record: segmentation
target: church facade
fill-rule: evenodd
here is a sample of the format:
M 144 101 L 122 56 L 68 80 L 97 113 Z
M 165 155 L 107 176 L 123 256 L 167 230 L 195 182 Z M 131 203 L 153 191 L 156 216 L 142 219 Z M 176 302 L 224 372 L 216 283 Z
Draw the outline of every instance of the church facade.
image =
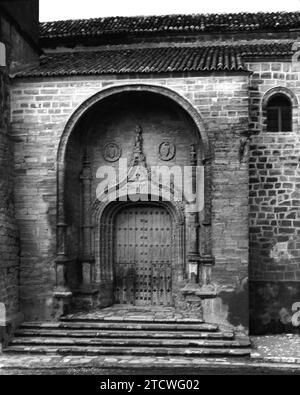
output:
M 18 27 L 18 33 L 30 48 L 31 58 L 3 65 L 1 71 L 1 91 L 7 107 L 2 112 L 2 149 L 1 192 L 6 199 L 1 211 L 1 256 L 0 301 L 4 307 L 6 332 L 22 321 L 54 321 L 64 314 L 80 311 L 88 312 L 117 304 L 140 306 L 146 310 L 155 306 L 187 311 L 194 317 L 243 333 L 267 333 L 297 332 L 298 328 L 293 318 L 300 300 L 300 151 L 299 122 L 300 66 L 297 58 L 300 13 L 206 15 L 115 18 L 42 23 L 39 32 L 39 44 L 35 46 L 16 20 L 10 18 L 9 10 L 5 10 L 1 20 Z M 2 31 L 1 41 L 9 48 Z M 194 193 L 192 200 L 187 191 Z

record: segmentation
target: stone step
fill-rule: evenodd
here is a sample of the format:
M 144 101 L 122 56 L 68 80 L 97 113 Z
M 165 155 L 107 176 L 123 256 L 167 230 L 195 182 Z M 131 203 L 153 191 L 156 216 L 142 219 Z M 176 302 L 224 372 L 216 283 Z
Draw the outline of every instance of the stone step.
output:
M 202 319 L 190 318 L 176 318 L 162 317 L 158 318 L 153 316 L 142 316 L 132 315 L 122 316 L 114 315 L 116 316 L 110 315 L 104 315 L 106 314 L 101 315 L 92 315 L 91 316 L 85 315 L 81 316 L 75 315 L 70 315 L 61 317 L 59 321 L 66 322 L 114 322 L 137 323 L 160 323 L 165 324 L 163 323 L 174 324 L 201 324 L 205 322 Z
M 142 347 L 134 348 L 113 346 L 111 347 L 97 347 L 75 346 L 38 346 L 13 345 L 8 347 L 3 351 L 6 353 L 11 353 L 53 355 L 76 355 L 80 356 L 111 355 L 118 356 L 127 355 L 134 356 L 132 355 L 141 356 L 173 356 L 196 357 L 246 357 L 250 356 L 251 348 L 198 348 L 146 347 Z
M 49 338 L 41 337 L 16 337 L 11 342 L 11 346 L 54 346 L 58 347 L 65 346 L 83 346 L 87 348 L 94 347 L 133 347 L 138 348 L 149 347 L 153 348 L 158 347 L 168 348 L 170 347 L 183 348 L 181 347 L 190 348 L 241 348 L 250 347 L 250 343 L 248 339 L 234 340 L 220 340 L 204 339 L 200 340 L 182 339 L 145 339 L 141 338 L 131 339 L 113 339 L 109 338 L 105 339 L 85 338 L 65 338 L 53 337 Z
M 108 338 L 113 339 L 124 338 L 155 339 L 208 339 L 233 340 L 235 335 L 231 332 L 183 332 L 177 331 L 173 332 L 161 331 L 163 332 L 151 331 L 131 331 L 103 330 L 99 332 L 95 330 L 63 330 L 55 329 L 57 330 L 45 329 L 20 329 L 15 332 L 15 337 L 57 337 L 80 338 Z
M 133 331 L 139 330 L 146 331 L 177 331 L 217 332 L 219 328 L 214 324 L 198 323 L 200 324 L 158 323 L 144 323 L 138 322 L 134 323 L 116 322 L 77 322 L 73 321 L 71 322 L 39 322 L 25 323 L 21 325 L 20 329 L 44 329 L 57 330 L 61 329 L 80 330 L 113 330 L 124 331 L 122 330 Z

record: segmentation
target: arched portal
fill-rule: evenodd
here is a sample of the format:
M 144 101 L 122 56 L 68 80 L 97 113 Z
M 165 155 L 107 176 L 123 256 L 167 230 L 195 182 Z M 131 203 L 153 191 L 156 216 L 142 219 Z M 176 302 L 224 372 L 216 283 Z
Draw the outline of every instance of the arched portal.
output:
M 113 224 L 113 266 L 114 288 L 114 302 L 118 304 L 128 304 L 142 306 L 160 305 L 167 306 L 172 306 L 173 302 L 172 298 L 174 250 L 174 242 L 173 225 L 171 217 L 167 210 L 162 206 L 148 202 L 132 203 L 131 205 L 120 208 L 116 215 Z
M 61 139 L 58 153 L 57 262 L 57 287 L 61 293 L 64 289 L 98 293 L 97 303 L 102 306 L 109 305 L 117 299 L 115 284 L 116 279 L 114 262 L 118 264 L 114 227 L 121 217 L 115 217 L 116 213 L 131 213 L 144 223 L 154 212 L 158 212 L 157 223 L 166 220 L 164 237 L 172 239 L 172 253 L 169 267 L 172 273 L 170 297 L 164 296 L 166 304 L 171 303 L 176 299 L 179 288 L 184 286 L 184 280 L 188 275 L 188 264 L 198 265 L 203 257 L 206 264 L 211 262 L 210 207 L 210 150 L 203 122 L 200 115 L 187 100 L 171 90 L 158 86 L 134 84 L 114 87 L 101 91 L 81 105 L 75 112 L 67 124 Z M 175 168 L 183 173 L 185 168 L 194 168 L 188 181 L 193 186 L 201 184 L 201 212 L 196 212 L 194 202 L 187 202 L 183 193 L 180 199 L 173 199 L 176 189 L 183 189 L 185 185 L 184 180 L 180 187 L 169 184 L 172 198 L 168 203 L 160 194 L 157 202 L 130 204 L 133 209 L 128 211 L 128 201 L 121 201 L 119 197 L 108 205 L 98 201 L 99 169 L 109 169 L 118 174 L 114 183 L 118 188 L 134 181 L 131 170 L 137 163 L 145 169 L 147 176 L 153 175 L 152 167 L 159 165 L 168 171 Z M 136 267 L 136 271 L 149 269 L 154 273 L 155 266 L 151 258 L 142 269 L 141 255 L 135 250 L 135 254 L 139 261 Z M 167 267 L 169 263 L 162 258 L 160 264 L 165 267 L 163 292 L 168 292 L 167 280 L 170 276 Z M 144 243 L 145 255 L 151 252 L 155 239 L 151 240 L 148 244 Z M 203 168 L 200 182 L 196 175 L 197 164 Z M 165 179 L 161 178 L 158 185 L 166 190 Z M 129 231 L 124 227 L 124 231 L 129 238 Z M 161 245 L 159 253 L 163 254 L 164 249 Z M 133 177 L 141 177 L 140 171 Z M 130 229 L 130 219 L 126 226 Z M 156 277 L 152 273 L 151 282 Z M 156 299 L 151 293 L 151 300 Z M 161 229 L 158 225 L 154 229 Z
M 176 205 L 170 202 L 159 201 L 155 202 L 115 202 L 99 203 L 94 209 L 94 221 L 96 230 L 95 245 L 96 268 L 95 272 L 96 282 L 101 284 L 100 290 L 102 302 L 108 305 L 115 303 L 124 303 L 138 305 L 173 305 L 176 298 L 176 294 L 183 283 L 185 271 L 185 236 L 184 215 L 180 204 Z

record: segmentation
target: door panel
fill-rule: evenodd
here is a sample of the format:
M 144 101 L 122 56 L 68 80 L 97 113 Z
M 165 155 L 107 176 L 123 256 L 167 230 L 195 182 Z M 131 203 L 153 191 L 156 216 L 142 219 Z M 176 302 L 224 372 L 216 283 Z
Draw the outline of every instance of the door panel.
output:
M 114 238 L 115 274 L 115 299 L 116 303 L 141 305 L 172 305 L 172 224 L 170 216 L 164 208 L 148 205 L 142 205 L 140 206 L 126 208 L 120 211 L 115 221 Z

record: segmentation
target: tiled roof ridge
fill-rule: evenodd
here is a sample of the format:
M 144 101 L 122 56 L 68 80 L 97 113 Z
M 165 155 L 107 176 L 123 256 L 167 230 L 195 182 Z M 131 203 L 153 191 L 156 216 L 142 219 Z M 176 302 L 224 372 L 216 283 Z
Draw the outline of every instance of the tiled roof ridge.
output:
M 283 44 L 247 45 L 238 46 L 224 45 L 190 47 L 149 48 L 131 48 L 119 50 L 107 50 L 72 52 L 49 53 L 40 59 L 40 64 L 34 66 L 30 69 L 16 74 L 15 77 L 45 77 L 49 76 L 119 74 L 141 73 L 198 72 L 221 71 L 248 72 L 245 62 L 245 58 L 258 57 L 284 57 L 292 55 L 292 42 Z
M 79 37 L 93 37 L 126 33 L 147 33 L 151 34 L 160 33 L 176 33 L 221 32 L 250 31 L 288 29 L 300 29 L 300 10 L 295 12 L 245 13 L 209 14 L 178 14 L 164 15 L 142 16 L 121 16 L 71 20 L 63 20 L 48 22 L 42 22 L 40 25 L 40 34 L 42 39 L 51 39 Z
M 53 24 L 57 23 L 78 22 L 98 21 L 102 20 L 117 19 L 129 19 L 144 18 L 144 19 L 172 17 L 196 17 L 219 16 L 217 17 L 224 16 L 234 16 L 245 15 L 249 16 L 264 15 L 291 15 L 300 14 L 300 10 L 298 11 L 282 11 L 262 12 L 264 11 L 258 12 L 240 12 L 218 13 L 191 13 L 169 14 L 157 14 L 145 15 L 139 14 L 131 16 L 118 15 L 116 16 L 109 16 L 90 18 L 66 19 L 60 19 L 52 21 L 46 21 L 40 22 L 40 25 Z
M 82 52 L 92 52 L 105 50 L 116 51 L 120 50 L 133 49 L 170 48 L 189 48 L 230 46 L 231 47 L 251 46 L 258 45 L 256 46 L 269 45 L 293 45 L 295 41 L 288 38 L 284 39 L 262 39 L 242 40 L 229 41 L 227 40 L 212 40 L 188 42 L 179 42 L 181 41 L 173 42 L 148 42 L 121 44 L 105 44 L 88 47 L 80 46 L 70 48 L 61 46 L 63 47 L 52 49 L 45 49 L 45 54 L 50 55 L 55 53 Z
M 59 51 L 55 50 L 46 52 L 46 56 L 50 55 L 65 53 L 85 53 L 94 52 L 111 51 L 132 50 L 155 49 L 172 49 L 199 48 L 197 49 L 206 48 L 226 48 L 241 49 L 242 47 L 267 46 L 286 46 L 290 45 L 291 49 L 295 41 L 290 39 L 279 40 L 262 39 L 257 40 L 253 40 L 249 41 L 245 40 L 237 41 L 219 41 L 221 42 L 215 40 L 202 42 L 188 43 L 183 42 L 171 43 L 167 42 L 157 43 L 147 43 L 147 42 L 140 44 L 130 44 L 110 45 L 98 46 L 88 50 L 84 47 L 79 47 L 75 50 L 73 49 L 63 48 Z

